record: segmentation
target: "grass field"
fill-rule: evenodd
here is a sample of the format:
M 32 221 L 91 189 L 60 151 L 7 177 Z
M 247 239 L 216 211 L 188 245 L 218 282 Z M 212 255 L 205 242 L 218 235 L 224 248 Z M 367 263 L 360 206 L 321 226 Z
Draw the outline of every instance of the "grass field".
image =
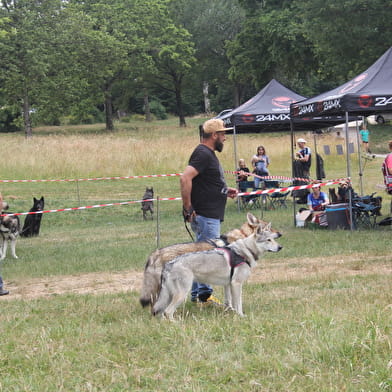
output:
M 18 260 L 8 257 L 1 263 L 1 274 L 11 295 L 2 298 L 0 349 L 0 391 L 120 391 L 308 391 L 392 391 L 392 296 L 391 227 L 378 227 L 373 230 L 339 231 L 294 228 L 292 208 L 252 212 L 269 221 L 284 234 L 279 241 L 284 248 L 277 254 L 266 254 L 244 289 L 244 311 L 248 317 L 240 318 L 219 308 L 201 308 L 188 302 L 177 311 L 175 324 L 154 319 L 137 301 L 146 256 L 157 247 L 190 240 L 181 218 L 181 201 L 159 201 L 159 220 L 143 221 L 139 203 L 82 210 L 43 214 L 40 237 L 19 240 L 17 246 Z M 197 126 L 203 118 L 188 119 L 188 129 L 179 129 L 175 119 L 149 124 L 138 122 L 117 125 L 117 131 L 107 135 L 100 125 L 77 127 L 48 127 L 36 129 L 30 141 L 21 134 L 1 134 L 3 149 L 0 179 L 65 179 L 181 173 L 197 141 Z M 153 186 L 157 197 L 179 198 L 179 177 L 174 176 L 117 180 L 0 183 L 0 190 L 14 212 L 26 212 L 32 207 L 32 197 L 45 197 L 45 210 L 140 200 L 146 186 Z M 240 135 L 237 140 L 238 154 L 249 162 L 258 144 L 264 144 L 271 159 L 271 174 L 291 176 L 289 135 L 267 134 L 263 135 Z M 389 214 L 390 197 L 382 189 L 381 158 L 362 161 L 364 195 L 376 192 L 383 197 L 383 217 Z M 346 177 L 346 161 L 335 153 L 335 144 L 342 143 L 332 134 L 316 136 L 320 153 L 323 145 L 330 145 L 332 154 L 324 157 L 327 179 Z M 392 126 L 371 127 L 371 152 L 386 154 Z M 229 200 L 222 232 L 240 226 L 245 220 L 245 213 Z M 219 157 L 225 170 L 233 170 L 233 137 L 229 137 Z M 351 154 L 352 179 L 355 190 L 359 189 L 358 156 Z M 234 179 L 229 173 L 226 180 L 233 186 Z M 216 288 L 217 297 L 223 297 L 222 289 Z M 300 134 L 313 142 L 313 135 Z

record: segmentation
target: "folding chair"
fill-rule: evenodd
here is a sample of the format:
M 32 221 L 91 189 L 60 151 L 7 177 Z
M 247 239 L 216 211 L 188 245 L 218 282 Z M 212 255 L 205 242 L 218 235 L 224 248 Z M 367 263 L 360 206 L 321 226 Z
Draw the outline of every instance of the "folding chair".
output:
M 246 195 L 240 197 L 240 201 L 239 203 L 240 209 L 248 210 L 252 209 L 256 209 L 260 208 L 260 195 Z M 242 192 L 254 191 L 255 190 L 254 185 L 254 181 L 242 181 L 238 183 L 239 187 L 239 191 Z
M 267 195 L 269 208 L 271 209 L 275 209 L 281 207 L 287 208 L 286 200 L 290 192 L 290 191 L 285 192 L 281 192 L 277 191 L 279 192 L 274 192 Z M 281 187 L 279 181 L 273 180 L 266 180 L 265 179 L 264 184 L 265 189 L 270 189 L 277 188 Z
M 288 191 L 283 193 L 281 192 L 275 192 L 271 194 L 269 194 L 269 198 L 271 209 L 279 208 L 279 207 L 283 208 L 287 208 L 286 200 L 290 192 L 291 191 Z
M 353 220 L 356 228 L 376 228 L 376 220 L 379 215 L 379 210 L 380 212 L 381 207 L 373 204 L 369 204 L 358 201 L 353 202 Z

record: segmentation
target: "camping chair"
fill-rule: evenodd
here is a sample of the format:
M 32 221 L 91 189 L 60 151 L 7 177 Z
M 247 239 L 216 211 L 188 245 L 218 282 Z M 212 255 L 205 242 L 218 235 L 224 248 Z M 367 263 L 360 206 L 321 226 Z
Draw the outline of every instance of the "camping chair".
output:
M 353 199 L 353 220 L 356 228 L 375 228 L 377 216 L 380 216 L 381 204 L 380 198 L 374 198 L 373 195 L 369 196 L 358 197 Z
M 239 201 L 239 205 L 240 209 L 248 210 L 252 209 L 256 209 L 260 208 L 260 195 L 243 195 L 245 196 L 240 196 Z M 254 181 L 241 181 L 238 183 L 239 191 L 241 192 L 245 192 L 254 191 Z
M 286 200 L 290 192 L 291 191 L 283 192 L 278 191 L 268 194 L 267 193 L 269 207 L 270 209 L 274 209 L 284 207 L 282 208 L 287 208 Z M 267 180 L 263 182 L 265 183 L 265 189 L 269 189 L 278 188 L 280 187 L 279 181 L 273 180 Z

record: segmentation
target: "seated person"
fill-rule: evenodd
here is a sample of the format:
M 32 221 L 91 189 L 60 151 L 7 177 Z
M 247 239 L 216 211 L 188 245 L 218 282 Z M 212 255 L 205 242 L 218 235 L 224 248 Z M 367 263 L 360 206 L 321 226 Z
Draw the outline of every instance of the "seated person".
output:
M 325 210 L 325 206 L 329 204 L 329 200 L 327 194 L 321 191 L 319 186 L 312 188 L 312 192 L 308 195 L 307 200 L 307 204 L 310 211 L 312 211 L 312 222 L 319 224 L 326 225 L 326 216 L 324 210 Z
M 246 192 L 247 190 L 247 186 L 243 186 L 245 185 L 240 183 L 243 182 L 248 181 L 248 175 L 250 175 L 246 173 L 250 173 L 249 168 L 247 167 L 244 159 L 239 159 L 239 163 L 238 161 L 239 166 L 237 169 L 237 175 L 238 187 L 240 192 Z

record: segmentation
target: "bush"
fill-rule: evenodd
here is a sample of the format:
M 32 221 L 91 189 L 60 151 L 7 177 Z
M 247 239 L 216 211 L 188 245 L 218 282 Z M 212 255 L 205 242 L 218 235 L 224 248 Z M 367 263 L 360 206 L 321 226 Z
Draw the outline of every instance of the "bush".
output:
M 155 116 L 156 119 L 163 120 L 168 118 L 167 113 L 165 108 L 161 103 L 160 101 L 156 100 L 152 100 L 150 103 L 150 109 L 151 113 Z
M 22 129 L 21 124 L 21 114 L 15 107 L 9 106 L 4 106 L 0 108 L 0 132 L 4 133 L 7 132 L 16 132 L 21 130 Z

